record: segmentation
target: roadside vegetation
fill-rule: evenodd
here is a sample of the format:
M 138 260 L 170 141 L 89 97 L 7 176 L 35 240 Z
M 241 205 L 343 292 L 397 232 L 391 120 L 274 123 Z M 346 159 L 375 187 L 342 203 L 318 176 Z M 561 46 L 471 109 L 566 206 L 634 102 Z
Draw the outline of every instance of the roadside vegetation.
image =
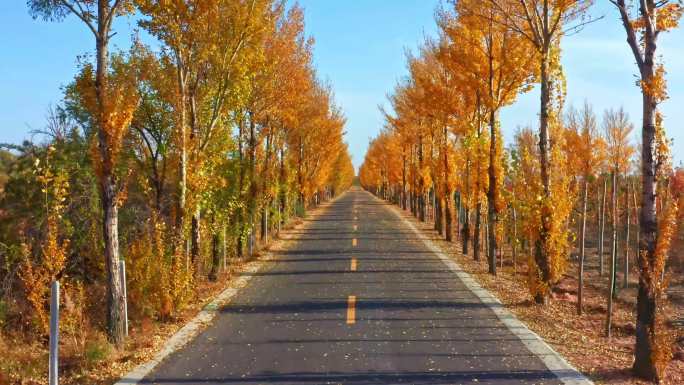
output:
M 681 1 L 609 1 L 626 34 L 625 49 L 633 54 L 638 89 L 643 99 L 643 122 L 636 130 L 627 112 L 618 106 L 598 116 L 588 101 L 578 109 L 565 104 L 566 81 L 561 63 L 561 41 L 566 35 L 579 32 L 599 16 L 592 14 L 593 1 L 499 0 L 455 0 L 437 11 L 438 38 L 428 38 L 416 53 L 406 55 L 410 75 L 398 82 L 391 96 L 384 130 L 372 141 L 359 175 L 364 188 L 401 206 L 422 221 L 432 221 L 437 232 L 448 242 L 458 242 L 461 253 L 484 265 L 493 282 L 507 290 L 522 288 L 516 282 L 524 282 L 531 312 L 548 316 L 543 322 L 566 325 L 565 333 L 591 327 L 593 339 L 587 342 L 587 354 L 599 362 L 604 351 L 594 349 L 600 329 L 600 345 L 606 346 L 627 335 L 630 363 L 621 354 L 620 366 L 631 367 L 634 377 L 661 382 L 674 359 L 681 360 L 684 338 L 681 328 L 682 302 L 667 286 L 681 287 L 684 255 L 674 245 L 682 244 L 681 222 L 684 170 L 673 167 L 669 142 L 658 105 L 668 98 L 665 77 L 667 58 L 656 49 L 659 35 L 677 27 L 684 9 Z M 536 86 L 540 89 L 539 126 L 519 128 L 509 146 L 503 145 L 499 112 Z M 563 311 L 549 312 L 562 300 L 573 302 L 577 323 L 564 323 Z M 598 313 L 603 321 L 594 322 Z
M 60 374 L 63 383 L 100 383 L 142 350 L 150 348 L 223 286 L 240 263 L 255 257 L 282 228 L 310 208 L 347 190 L 355 174 L 343 136 L 345 121 L 329 85 L 318 79 L 313 63 L 313 40 L 304 35 L 303 9 L 275 0 L 128 1 L 28 0 L 31 15 L 40 20 L 79 22 L 92 41 L 93 54 L 79 58 L 77 77 L 64 87 L 64 98 L 48 111 L 45 128 L 35 134 L 36 141 L 15 145 L 3 144 L 0 155 L 0 383 L 46 383 L 50 283 L 59 279 L 62 287 Z M 109 46 L 115 18 L 130 18 L 154 41 L 154 49 L 135 36 L 123 52 Z M 129 332 L 125 329 L 123 286 L 127 287 Z M 126 262 L 127 282 L 121 282 L 120 260 Z

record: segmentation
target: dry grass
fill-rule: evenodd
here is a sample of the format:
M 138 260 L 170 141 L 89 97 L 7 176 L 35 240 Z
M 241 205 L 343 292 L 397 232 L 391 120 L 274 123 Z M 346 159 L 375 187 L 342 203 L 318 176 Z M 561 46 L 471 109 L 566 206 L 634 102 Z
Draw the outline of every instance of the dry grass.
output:
M 260 258 L 265 263 L 273 262 L 266 251 L 287 247 L 289 236 L 286 231 L 304 226 L 306 222 L 299 218 L 295 218 L 282 228 L 280 237 L 274 239 L 255 253 L 254 257 L 249 260 L 232 259 L 226 271 L 221 272 L 216 282 L 201 280 L 191 303 L 179 314 L 164 322 L 149 318 L 138 320 L 132 320 L 129 326 L 129 337 L 124 348 L 119 351 L 108 343 L 104 335 L 92 327 L 84 328 L 82 342 L 69 338 L 63 338 L 60 342 L 60 383 L 67 385 L 85 384 L 92 385 L 112 384 L 135 367 L 151 359 L 171 336 L 191 319 L 217 295 L 230 285 L 233 277 L 240 274 L 246 263 Z M 7 336 L 0 331 L 0 385 L 40 385 L 47 384 L 47 372 L 48 352 L 46 342 L 36 342 L 34 337 L 28 334 Z M 315 209 L 310 212 L 314 214 L 320 209 Z

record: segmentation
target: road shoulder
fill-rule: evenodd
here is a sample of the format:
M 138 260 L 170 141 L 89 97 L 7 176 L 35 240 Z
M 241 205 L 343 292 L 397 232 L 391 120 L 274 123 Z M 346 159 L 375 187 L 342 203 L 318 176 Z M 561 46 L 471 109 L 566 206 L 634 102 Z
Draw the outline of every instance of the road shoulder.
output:
M 284 237 L 275 240 L 269 244 L 267 250 L 261 250 L 259 258 L 240 266 L 236 272 L 236 277 L 231 279 L 227 284 L 226 288 L 212 299 L 189 321 L 173 334 L 162 344 L 160 349 L 154 354 L 152 358 L 140 364 L 120 378 L 114 385 L 137 385 L 167 358 L 184 347 L 210 326 L 222 308 L 227 305 L 240 294 L 241 290 L 248 285 L 252 277 L 265 270 L 276 261 L 276 255 L 268 251 L 273 249 L 285 250 L 291 247 L 287 235 L 287 230 L 283 230 Z M 339 196 L 309 211 L 307 217 L 317 215 L 344 194 L 340 194 Z M 289 230 L 301 230 L 307 227 L 306 222 L 300 221 Z
M 396 205 L 387 204 L 391 211 L 422 240 L 426 247 L 436 255 L 464 284 L 474 294 L 485 304 L 490 308 L 507 328 L 520 339 L 523 344 L 546 365 L 548 369 L 566 385 L 589 385 L 594 383 L 590 380 L 569 363 L 537 334 L 531 330 L 506 308 L 501 301 L 484 288 L 469 274 L 462 269 L 455 259 L 451 257 L 445 252 L 422 231 L 418 229 L 414 223 L 415 219 L 407 217 Z

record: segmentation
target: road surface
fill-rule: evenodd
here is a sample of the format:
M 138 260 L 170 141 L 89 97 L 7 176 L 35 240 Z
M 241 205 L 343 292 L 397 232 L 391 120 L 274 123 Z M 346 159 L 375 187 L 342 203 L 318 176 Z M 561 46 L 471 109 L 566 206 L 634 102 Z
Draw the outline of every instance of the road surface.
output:
M 298 239 L 285 251 L 278 252 L 272 267 L 255 275 L 233 301 L 223 309 L 208 328 L 182 349 L 170 356 L 149 374 L 142 383 L 153 384 L 448 384 L 475 383 L 518 384 L 558 384 L 562 382 L 504 325 L 418 237 L 387 204 L 355 187 L 307 220 L 305 229 L 290 231 Z

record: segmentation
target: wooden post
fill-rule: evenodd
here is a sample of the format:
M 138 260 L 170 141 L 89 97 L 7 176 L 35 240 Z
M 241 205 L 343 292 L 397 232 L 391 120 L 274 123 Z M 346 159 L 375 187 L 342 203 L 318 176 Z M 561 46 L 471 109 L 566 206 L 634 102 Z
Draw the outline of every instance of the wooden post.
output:
M 49 352 L 49 385 L 58 385 L 58 358 L 59 336 L 59 318 L 60 288 L 59 281 L 52 281 L 51 290 L 50 319 Z

